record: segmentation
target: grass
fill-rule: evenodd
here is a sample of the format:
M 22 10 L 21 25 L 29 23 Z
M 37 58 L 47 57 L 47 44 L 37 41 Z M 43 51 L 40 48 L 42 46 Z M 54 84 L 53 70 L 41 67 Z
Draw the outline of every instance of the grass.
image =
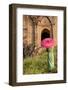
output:
M 32 57 L 26 57 L 23 62 L 23 74 L 38 74 L 49 73 L 48 66 L 48 53 L 46 51 L 44 52 L 40 55 L 39 55 Z M 54 49 L 55 62 L 55 66 L 54 70 L 50 71 L 50 72 L 54 73 L 52 72 L 57 72 L 57 68 L 56 57 L 56 49 Z

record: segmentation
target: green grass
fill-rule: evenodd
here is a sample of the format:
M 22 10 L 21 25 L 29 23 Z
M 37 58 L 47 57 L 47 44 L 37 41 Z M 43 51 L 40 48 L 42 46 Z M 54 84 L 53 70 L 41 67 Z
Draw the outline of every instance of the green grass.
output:
M 48 68 L 48 53 L 46 51 L 44 52 L 40 55 L 39 55 L 32 57 L 26 57 L 23 62 L 23 74 L 38 74 L 49 73 Z M 56 60 L 55 61 L 55 66 L 54 70 L 50 71 L 52 72 L 56 72 L 57 70 Z M 56 59 L 56 50 L 56 49 L 54 49 L 54 54 Z

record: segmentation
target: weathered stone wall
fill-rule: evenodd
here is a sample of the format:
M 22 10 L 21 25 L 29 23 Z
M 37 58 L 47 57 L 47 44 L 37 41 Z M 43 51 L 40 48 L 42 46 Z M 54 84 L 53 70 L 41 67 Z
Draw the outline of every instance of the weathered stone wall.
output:
M 53 37 L 55 40 L 57 45 L 57 17 L 55 16 L 48 16 L 49 20 L 48 20 L 46 16 L 45 17 L 43 16 L 39 16 L 38 20 L 35 26 L 35 46 L 37 47 L 41 47 L 41 34 L 44 29 L 46 30 L 47 28 L 51 33 L 51 24 L 52 24 L 53 33 Z M 31 24 L 33 24 L 30 18 L 28 17 L 30 16 L 24 15 L 23 18 L 23 31 L 24 43 L 26 43 L 26 45 L 32 44 L 32 38 L 33 34 L 32 29 L 33 31 L 33 25 Z M 51 23 L 50 25 L 49 19 L 51 22 Z

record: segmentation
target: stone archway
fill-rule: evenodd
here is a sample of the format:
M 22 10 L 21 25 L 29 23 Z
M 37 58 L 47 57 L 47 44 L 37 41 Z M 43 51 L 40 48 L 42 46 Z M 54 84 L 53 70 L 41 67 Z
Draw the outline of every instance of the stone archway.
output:
M 50 36 L 50 31 L 48 29 L 44 29 L 41 33 L 41 40 L 46 39 L 44 38 L 49 38 Z

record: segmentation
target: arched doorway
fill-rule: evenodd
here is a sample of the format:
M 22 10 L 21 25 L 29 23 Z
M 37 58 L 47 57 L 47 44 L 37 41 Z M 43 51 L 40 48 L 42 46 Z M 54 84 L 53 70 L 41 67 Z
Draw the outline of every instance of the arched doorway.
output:
M 41 40 L 46 39 L 44 38 L 49 38 L 50 36 L 50 31 L 48 29 L 44 29 L 41 34 Z

